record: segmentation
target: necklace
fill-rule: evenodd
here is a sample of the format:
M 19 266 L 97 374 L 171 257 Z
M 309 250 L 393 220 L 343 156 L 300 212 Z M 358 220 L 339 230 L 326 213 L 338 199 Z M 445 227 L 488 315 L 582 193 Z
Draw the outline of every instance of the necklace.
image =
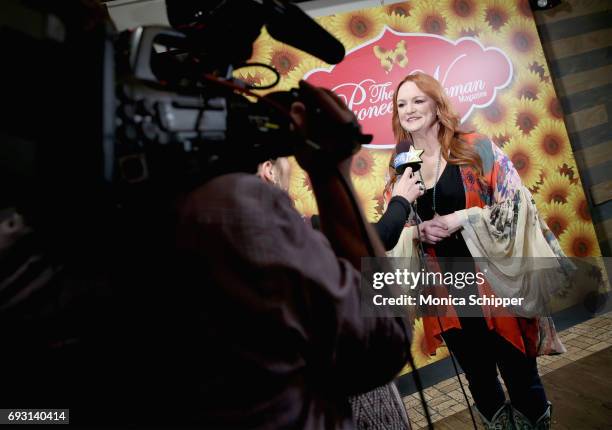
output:
M 432 203 L 432 207 L 434 214 L 434 218 L 437 214 L 438 215 L 436 211 L 436 190 L 438 179 L 439 172 L 441 161 L 441 152 L 442 148 L 441 146 L 439 152 L 438 156 L 436 170 L 434 180 L 433 190 Z M 427 187 L 422 175 L 421 170 L 419 170 L 419 175 L 422 182 L 426 189 L 427 189 Z

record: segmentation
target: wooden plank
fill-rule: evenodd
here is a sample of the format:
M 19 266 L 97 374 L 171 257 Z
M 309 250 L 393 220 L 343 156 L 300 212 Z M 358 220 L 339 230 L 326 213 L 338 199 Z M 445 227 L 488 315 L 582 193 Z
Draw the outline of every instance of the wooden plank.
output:
M 549 400 L 553 403 L 553 426 L 556 430 L 583 429 L 600 429 L 609 428 L 610 418 L 609 400 L 612 393 L 610 382 L 612 375 L 612 367 L 610 363 L 612 359 L 612 347 L 585 357 L 543 376 L 542 380 L 546 388 Z
M 607 256 L 608 256 L 612 255 L 612 240 L 608 241 L 601 241 L 600 240 L 599 245 L 602 255 Z
M 606 66 L 591 70 L 569 75 L 555 81 L 559 97 L 563 95 L 568 95 L 612 83 L 612 65 Z
M 607 180 L 609 181 L 604 182 L 594 185 L 590 188 L 590 191 L 594 205 L 598 205 L 606 202 L 612 199 L 612 180 Z
M 606 106 L 602 105 L 598 105 L 590 108 L 584 109 L 566 116 L 566 124 L 568 132 L 576 132 L 603 124 L 608 122 L 608 118 Z
M 584 53 L 559 59 L 549 62 L 549 70 L 551 74 L 556 79 L 561 79 L 565 76 L 606 66 L 612 64 L 612 46 L 608 46 L 603 48 L 597 49 Z M 610 19 L 612 22 L 612 13 L 611 13 Z
M 543 43 L 543 47 L 548 59 L 552 61 L 588 52 L 594 50 L 607 47 L 612 45 L 612 28 L 605 29 L 551 42 Z
M 612 219 L 607 219 L 603 221 L 594 225 L 596 231 L 597 237 L 600 242 L 612 240 Z
M 604 11 L 568 19 L 554 23 L 549 23 L 537 26 L 538 33 L 542 42 L 552 42 L 550 41 L 565 39 L 584 34 L 609 28 L 612 20 L 612 10 Z
M 580 110 L 600 104 L 612 104 L 612 82 L 606 85 L 590 89 L 577 93 L 572 94 L 568 96 L 564 96 L 559 99 L 564 113 L 567 114 L 579 111 Z M 555 82 L 555 89 L 559 85 Z M 561 90 L 557 90 L 558 93 Z
M 452 415 L 434 423 L 434 428 L 437 430 L 473 430 L 473 426 L 471 422 L 467 423 L 459 417 L 457 415 L 465 413 L 469 419 L 469 414 L 466 408 L 466 411 L 456 414 Z
M 612 140 L 612 123 L 605 123 L 594 127 L 589 128 L 576 132 L 569 133 L 570 141 L 574 150 L 584 149 L 591 146 L 596 145 L 602 142 Z M 601 180 L 593 182 L 593 184 L 601 181 Z
M 585 148 L 574 152 L 575 159 L 580 169 L 587 169 L 612 160 L 612 141 L 608 141 Z
M 549 399 L 553 404 L 552 420 L 554 429 L 558 430 L 591 429 L 599 429 L 610 428 L 610 399 L 612 395 L 612 386 L 610 382 L 612 378 L 612 347 L 603 350 L 566 365 L 543 376 L 542 379 Z M 474 428 L 466 423 L 469 418 L 469 412 L 464 410 L 434 423 L 436 429 L 468 430 Z
M 593 13 L 609 10 L 611 8 L 609 0 L 564 0 L 561 5 L 551 9 L 542 11 L 538 11 L 534 13 L 535 20 L 538 25 L 552 23 Z

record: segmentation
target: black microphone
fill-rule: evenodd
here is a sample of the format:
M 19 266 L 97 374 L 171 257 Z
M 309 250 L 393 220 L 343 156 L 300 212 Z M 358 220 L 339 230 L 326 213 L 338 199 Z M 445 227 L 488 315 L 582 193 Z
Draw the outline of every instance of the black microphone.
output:
M 344 46 L 314 20 L 295 5 L 285 0 L 227 0 L 165 0 L 168 19 L 171 25 L 189 36 L 197 52 L 206 54 L 206 63 L 215 62 L 221 64 L 242 64 L 252 55 L 252 45 L 260 33 L 261 28 L 265 25 L 269 33 L 273 38 L 311 54 L 330 64 L 336 64 L 342 61 L 345 55 Z
M 421 156 L 424 151 L 420 149 L 418 150 L 411 146 L 409 151 L 405 152 L 398 153 L 395 157 L 393 161 L 393 167 L 395 170 L 397 175 L 403 174 L 406 168 L 410 167 L 413 173 L 418 171 L 421 167 L 422 160 Z
M 297 6 L 288 2 L 277 0 L 267 0 L 265 3 L 269 10 L 269 17 L 266 23 L 266 27 L 269 33 L 273 38 L 288 44 L 313 55 L 330 64 L 336 64 L 342 61 L 345 55 L 345 49 L 341 42 L 340 42 Z

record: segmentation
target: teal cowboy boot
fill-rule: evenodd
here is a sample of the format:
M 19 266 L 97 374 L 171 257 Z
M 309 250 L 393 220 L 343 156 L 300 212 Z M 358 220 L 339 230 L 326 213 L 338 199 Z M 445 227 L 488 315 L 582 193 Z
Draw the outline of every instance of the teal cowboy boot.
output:
M 513 430 L 514 428 L 512 424 L 511 413 L 511 408 L 508 402 L 503 405 L 503 406 L 498 409 L 490 421 L 485 418 L 479 410 L 475 407 L 481 419 L 486 430 Z
M 538 419 L 534 425 L 526 416 L 516 409 L 512 407 L 512 418 L 514 425 L 514 429 L 519 430 L 547 430 L 551 428 L 551 416 L 552 406 L 550 402 L 548 402 L 548 406 L 544 413 Z

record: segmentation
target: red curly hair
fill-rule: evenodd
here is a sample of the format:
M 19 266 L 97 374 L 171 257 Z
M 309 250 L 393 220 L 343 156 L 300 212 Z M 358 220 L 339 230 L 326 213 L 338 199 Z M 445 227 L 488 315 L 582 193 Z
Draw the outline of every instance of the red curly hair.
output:
M 438 139 L 441 145 L 442 155 L 447 162 L 454 165 L 471 165 L 477 173 L 479 181 L 484 181 L 482 160 L 475 148 L 470 145 L 466 145 L 461 136 L 468 133 L 460 130 L 460 118 L 452 109 L 450 102 L 441 85 L 437 80 L 429 75 L 419 72 L 405 77 L 399 84 L 394 92 L 393 105 L 392 127 L 396 142 L 396 154 L 399 144 L 413 143 L 410 134 L 403 129 L 400 123 L 397 105 L 397 98 L 400 87 L 407 82 L 412 82 L 424 93 L 433 100 L 437 108 L 437 119 L 439 123 Z M 396 180 L 393 173 L 389 186 Z

